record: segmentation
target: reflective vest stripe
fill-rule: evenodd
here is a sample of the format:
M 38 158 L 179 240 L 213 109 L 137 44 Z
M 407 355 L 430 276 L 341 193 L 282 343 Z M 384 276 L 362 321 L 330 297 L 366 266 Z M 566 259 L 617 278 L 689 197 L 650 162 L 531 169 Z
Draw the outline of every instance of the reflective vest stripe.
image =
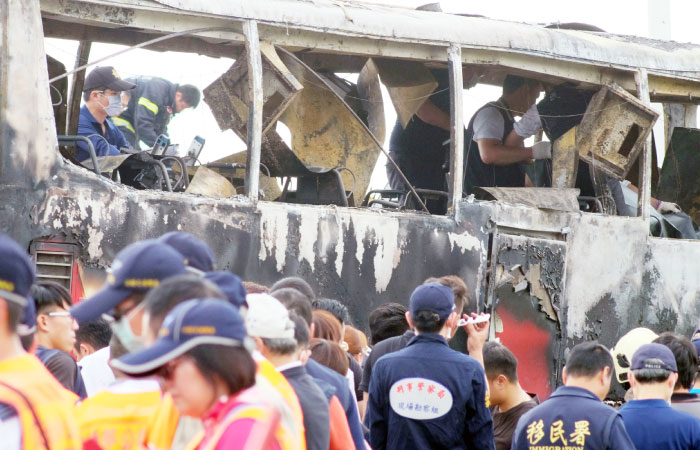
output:
M 155 115 L 157 115 L 159 110 L 159 107 L 154 103 L 150 100 L 145 97 L 140 97 L 137 104 L 143 106 L 149 110 Z
M 119 127 L 123 127 L 135 134 L 136 133 L 134 128 L 130 122 L 126 120 L 119 117 L 113 117 L 111 119 L 114 124 Z

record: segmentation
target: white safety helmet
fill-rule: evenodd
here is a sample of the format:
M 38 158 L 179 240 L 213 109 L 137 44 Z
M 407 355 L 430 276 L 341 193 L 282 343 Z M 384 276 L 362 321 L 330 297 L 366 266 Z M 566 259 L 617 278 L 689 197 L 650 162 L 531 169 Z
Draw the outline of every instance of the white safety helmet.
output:
M 642 345 L 650 343 L 658 337 L 656 333 L 647 328 L 640 327 L 631 330 L 619 339 L 617 343 L 611 351 L 613 358 L 617 380 L 621 383 L 628 383 L 628 375 L 633 355 Z

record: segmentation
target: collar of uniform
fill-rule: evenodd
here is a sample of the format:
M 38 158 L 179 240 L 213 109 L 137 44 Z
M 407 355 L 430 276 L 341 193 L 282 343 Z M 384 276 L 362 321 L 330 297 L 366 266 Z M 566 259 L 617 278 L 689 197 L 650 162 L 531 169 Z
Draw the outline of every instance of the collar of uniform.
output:
M 418 334 L 411 338 L 407 345 L 409 346 L 415 343 L 425 343 L 429 342 L 442 344 L 446 346 L 448 345 L 446 339 L 442 336 L 438 334 L 430 333 L 424 333 L 422 334 Z
M 665 400 L 661 399 L 647 399 L 643 400 L 631 400 L 624 405 L 625 408 L 641 409 L 650 408 L 670 408 L 670 406 Z
M 550 398 L 558 396 L 572 396 L 585 397 L 593 399 L 600 401 L 598 397 L 590 391 L 586 389 L 578 387 L 568 386 L 561 386 L 552 394 L 551 394 Z
M 87 107 L 87 105 L 83 105 L 81 108 L 81 112 L 80 114 L 85 116 L 90 122 L 94 124 L 101 125 L 94 117 L 91 113 Z
M 671 398 L 671 402 L 674 403 L 699 402 L 700 402 L 700 395 L 695 393 L 673 393 Z

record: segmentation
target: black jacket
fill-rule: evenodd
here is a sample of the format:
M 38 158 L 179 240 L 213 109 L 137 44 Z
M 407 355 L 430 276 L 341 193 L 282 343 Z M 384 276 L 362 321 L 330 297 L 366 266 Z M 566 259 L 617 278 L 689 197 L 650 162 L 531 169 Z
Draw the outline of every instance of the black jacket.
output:
M 142 140 L 149 146 L 153 146 L 158 136 L 166 133 L 166 129 L 174 109 L 175 94 L 178 86 L 162 78 L 150 77 L 139 77 L 126 80 L 136 84 L 136 88 L 131 91 L 131 97 L 126 110 L 118 118 L 128 121 L 133 126 L 136 136 L 136 142 Z

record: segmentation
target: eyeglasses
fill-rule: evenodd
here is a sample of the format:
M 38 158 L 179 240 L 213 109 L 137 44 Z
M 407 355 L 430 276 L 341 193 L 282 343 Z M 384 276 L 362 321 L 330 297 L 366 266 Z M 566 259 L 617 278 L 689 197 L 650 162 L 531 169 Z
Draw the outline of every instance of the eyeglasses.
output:
M 71 313 L 68 311 L 55 311 L 47 314 L 48 316 L 55 317 L 70 317 L 71 319 L 73 318 Z

